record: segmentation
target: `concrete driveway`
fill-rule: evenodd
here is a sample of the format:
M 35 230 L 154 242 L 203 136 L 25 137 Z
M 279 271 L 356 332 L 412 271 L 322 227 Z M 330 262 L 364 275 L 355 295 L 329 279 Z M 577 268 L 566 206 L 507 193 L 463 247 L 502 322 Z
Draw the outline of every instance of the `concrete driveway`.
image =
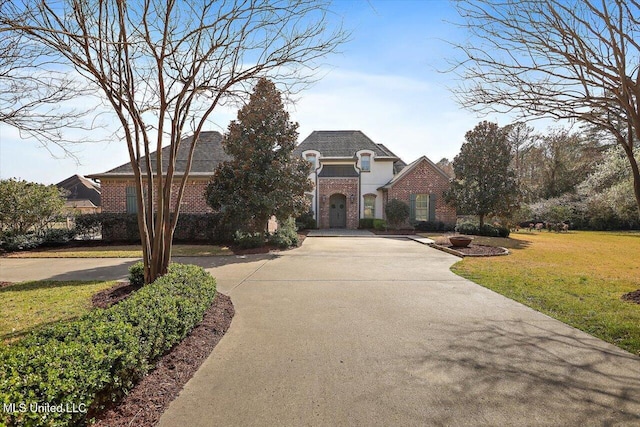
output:
M 450 425 L 638 425 L 640 421 L 640 359 L 632 355 L 452 274 L 448 268 L 459 259 L 406 239 L 353 237 L 345 238 L 308 238 L 302 247 L 274 257 L 210 267 L 223 292 L 231 296 L 237 312 L 230 330 L 161 419 L 160 426 L 244 426 L 359 425 L 363 426 Z

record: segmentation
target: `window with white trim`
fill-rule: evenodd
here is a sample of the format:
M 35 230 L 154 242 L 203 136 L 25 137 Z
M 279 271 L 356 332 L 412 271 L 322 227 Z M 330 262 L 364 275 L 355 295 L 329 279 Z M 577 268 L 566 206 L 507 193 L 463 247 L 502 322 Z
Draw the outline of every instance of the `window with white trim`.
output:
M 136 188 L 132 186 L 127 186 L 125 190 L 126 198 L 126 213 L 132 214 L 137 213 L 138 209 L 137 210 L 137 205 Z
M 364 196 L 364 218 L 375 218 L 375 205 L 376 195 L 370 194 Z
M 361 157 L 361 170 L 366 172 L 370 171 L 371 165 L 371 155 L 369 154 L 363 154 Z
M 313 170 L 317 169 L 316 168 L 316 155 L 314 154 L 307 154 L 306 156 L 306 160 L 310 163 Z

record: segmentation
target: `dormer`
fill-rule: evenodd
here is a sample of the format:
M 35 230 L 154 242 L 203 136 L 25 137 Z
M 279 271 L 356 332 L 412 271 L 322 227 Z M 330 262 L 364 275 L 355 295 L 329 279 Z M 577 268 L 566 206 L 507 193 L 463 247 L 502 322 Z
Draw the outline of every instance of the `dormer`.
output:
M 372 168 L 372 163 L 375 156 L 375 152 L 371 150 L 366 149 L 360 150 L 356 153 L 356 162 L 358 169 L 362 172 L 370 172 Z
M 312 172 L 315 172 L 320 166 L 320 162 L 319 162 L 321 155 L 319 154 L 321 153 L 316 150 L 306 150 L 302 152 L 302 157 L 312 165 Z

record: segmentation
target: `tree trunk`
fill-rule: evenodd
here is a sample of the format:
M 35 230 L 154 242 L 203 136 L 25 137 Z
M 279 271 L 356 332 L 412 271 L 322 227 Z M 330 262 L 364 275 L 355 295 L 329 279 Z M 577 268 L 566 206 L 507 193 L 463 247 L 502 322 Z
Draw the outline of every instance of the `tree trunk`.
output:
M 479 219 L 479 228 L 481 229 L 484 225 L 484 218 L 485 214 L 480 214 L 478 215 Z

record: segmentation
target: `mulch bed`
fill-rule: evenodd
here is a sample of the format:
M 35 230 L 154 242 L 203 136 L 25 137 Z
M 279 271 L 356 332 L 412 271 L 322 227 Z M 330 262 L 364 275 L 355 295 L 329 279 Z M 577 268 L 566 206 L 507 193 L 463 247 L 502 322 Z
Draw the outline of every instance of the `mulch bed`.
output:
M 132 285 L 127 281 L 120 281 L 114 286 L 108 289 L 99 292 L 93 295 L 92 300 L 93 307 L 103 308 L 107 308 L 126 298 L 133 292 L 141 288 L 141 286 Z
M 453 253 L 456 255 L 463 256 L 495 256 L 504 255 L 508 254 L 508 250 L 504 249 L 504 248 L 485 245 L 479 245 L 471 244 L 466 247 L 455 247 L 452 245 L 434 245 L 434 247 L 444 249 L 446 252 Z
M 638 289 L 638 290 L 624 294 L 621 298 L 623 300 L 638 304 L 640 304 L 640 289 Z
M 228 329 L 235 312 L 233 305 L 229 297 L 218 292 L 212 306 L 207 310 L 201 323 L 193 329 L 185 339 L 157 362 L 156 367 L 136 385 L 122 401 L 97 416 L 97 421 L 93 426 L 108 427 L 115 427 L 134 426 L 138 427 L 155 426 L 164 412 L 204 361 L 209 355 Z M 126 286 L 114 287 L 117 293 Z

